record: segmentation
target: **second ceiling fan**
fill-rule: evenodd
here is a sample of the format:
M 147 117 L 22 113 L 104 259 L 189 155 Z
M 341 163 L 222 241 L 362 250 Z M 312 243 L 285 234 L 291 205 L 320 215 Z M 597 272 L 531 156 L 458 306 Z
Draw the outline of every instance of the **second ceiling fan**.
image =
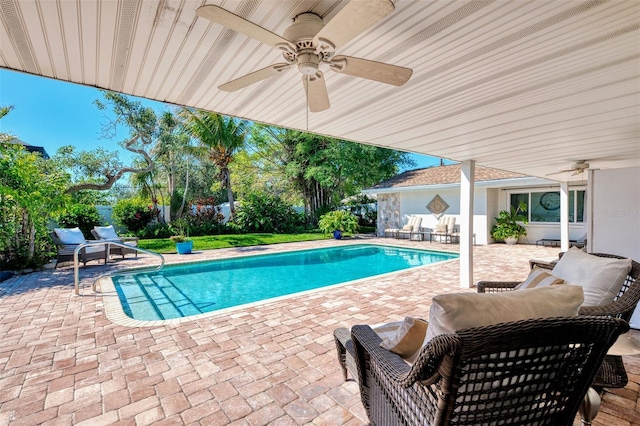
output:
M 321 64 L 327 64 L 330 69 L 336 72 L 398 86 L 404 85 L 412 75 L 412 69 L 359 58 L 335 54 L 336 49 L 348 42 L 363 31 L 393 12 L 395 6 L 388 0 L 371 0 L 363 1 L 351 0 L 337 15 L 326 24 L 318 15 L 309 12 L 300 14 L 294 18 L 294 23 L 285 30 L 282 37 L 266 29 L 215 5 L 206 5 L 197 9 L 198 15 L 235 31 L 282 50 L 285 62 L 274 64 L 218 86 L 220 90 L 232 92 L 277 75 L 297 65 L 298 70 L 302 75 L 302 81 L 307 97 L 310 112 L 318 112 L 328 109 L 330 105 L 323 72 L 319 69 Z

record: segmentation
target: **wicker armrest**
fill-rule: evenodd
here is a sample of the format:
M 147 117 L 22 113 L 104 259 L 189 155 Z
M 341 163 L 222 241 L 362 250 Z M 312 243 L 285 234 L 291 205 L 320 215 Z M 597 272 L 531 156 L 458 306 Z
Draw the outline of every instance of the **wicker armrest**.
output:
M 351 328 L 352 341 L 356 351 L 356 359 L 365 353 L 367 353 L 371 363 L 379 366 L 395 381 L 401 381 L 402 377 L 410 370 L 410 366 L 398 355 L 386 349 L 380 347 L 381 339 L 368 325 L 356 325 Z M 361 366 L 359 366 L 360 379 L 362 380 L 363 371 L 360 371 Z
M 491 293 L 507 291 L 513 291 L 517 285 L 522 282 L 499 282 L 485 281 L 481 281 L 476 284 L 478 293 Z
M 368 326 L 353 326 L 352 331 L 352 340 L 356 349 L 357 357 L 367 353 L 370 364 L 375 364 L 378 370 L 383 371 L 388 378 L 402 387 L 409 387 L 419 380 L 425 385 L 433 384 L 441 377 L 438 370 L 444 356 L 452 353 L 459 343 L 459 338 L 455 335 L 447 335 L 437 336 L 422 349 L 420 354 L 411 367 L 398 355 L 380 346 L 381 338 Z M 359 374 L 364 374 L 360 370 Z
M 582 306 L 579 311 L 579 315 L 602 316 L 615 317 L 623 319 L 626 321 L 630 320 L 636 307 L 636 304 L 632 298 L 623 296 L 615 301 L 605 305 L 595 306 Z
M 123 243 L 130 242 L 138 242 L 139 240 L 139 238 L 137 237 L 120 237 L 120 238 Z
M 579 315 L 600 316 L 609 316 L 616 317 L 619 312 L 616 305 L 612 303 L 600 306 L 582 306 L 579 311 Z

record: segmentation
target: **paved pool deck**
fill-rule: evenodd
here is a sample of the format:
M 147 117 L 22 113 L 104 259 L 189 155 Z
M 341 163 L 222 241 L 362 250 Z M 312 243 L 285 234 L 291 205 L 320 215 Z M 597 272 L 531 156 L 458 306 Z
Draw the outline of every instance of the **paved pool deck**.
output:
M 73 295 L 73 268 L 69 266 L 14 277 L 0 284 L 0 425 L 144 425 L 148 424 L 225 425 L 368 425 L 355 381 L 343 382 L 335 351 L 332 333 L 336 327 L 401 320 L 408 315 L 427 317 L 432 297 L 436 294 L 467 291 L 459 288 L 458 260 L 433 265 L 239 309 L 186 322 L 145 327 L 118 325 L 105 316 L 103 297 L 90 288 L 95 277 L 112 270 L 154 264 L 154 257 L 128 257 L 105 266 L 92 262 L 80 270 L 81 296 Z M 529 258 L 554 259 L 559 249 L 532 245 L 494 245 L 474 247 L 474 280 L 518 280 L 527 277 Z M 376 238 L 360 238 L 340 241 L 330 240 L 197 252 L 189 256 L 167 255 L 167 263 L 228 257 L 366 242 L 457 252 L 459 245 Z M 640 359 L 624 357 L 630 381 L 626 388 L 607 391 L 594 425 L 623 426 L 640 424 L 638 397 L 640 377 Z

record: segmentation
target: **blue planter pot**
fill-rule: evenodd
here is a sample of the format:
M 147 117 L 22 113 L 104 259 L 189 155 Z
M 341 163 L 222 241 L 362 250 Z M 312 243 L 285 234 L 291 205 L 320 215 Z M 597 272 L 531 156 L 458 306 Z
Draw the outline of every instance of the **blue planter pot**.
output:
M 342 238 L 342 231 L 340 230 L 335 230 L 334 229 L 333 234 L 334 239 L 339 240 Z
M 187 241 L 185 242 L 176 243 L 176 247 L 178 254 L 188 254 L 192 253 L 193 241 Z

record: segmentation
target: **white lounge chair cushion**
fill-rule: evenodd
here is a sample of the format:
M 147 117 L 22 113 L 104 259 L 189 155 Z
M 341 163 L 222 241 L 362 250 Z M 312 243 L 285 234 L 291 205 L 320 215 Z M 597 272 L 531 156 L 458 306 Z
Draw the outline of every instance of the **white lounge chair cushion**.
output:
M 113 240 L 118 241 L 121 239 L 120 238 L 115 231 L 114 227 L 112 226 L 107 226 L 101 227 L 96 226 L 94 229 L 96 233 L 101 240 Z
M 527 279 L 523 282 L 517 285 L 514 289 L 519 290 L 529 288 L 543 287 L 553 285 L 563 284 L 564 280 L 560 278 L 554 276 L 550 273 L 540 268 L 534 268 L 530 273 Z
M 408 223 L 403 226 L 401 230 L 401 231 L 408 232 L 415 232 L 419 231 L 421 225 L 422 219 L 421 217 L 417 216 L 411 216 L 409 219 Z
M 87 243 L 84 236 L 78 227 L 75 228 L 54 228 L 54 231 L 62 243 L 63 244 L 68 244 L 70 245 Z
M 439 233 L 447 233 L 447 225 L 445 224 L 437 224 L 436 227 L 436 232 Z
M 434 337 L 443 334 L 451 334 L 458 330 L 526 319 L 577 315 L 578 311 L 584 300 L 584 295 L 581 287 L 575 286 L 558 285 L 545 287 L 498 293 L 459 293 L 438 295 L 433 297 L 429 315 L 429 326 L 427 330 L 426 343 Z
M 562 256 L 553 269 L 552 274 L 557 277 L 563 279 L 565 283 L 582 286 L 585 297 L 584 306 L 597 306 L 612 303 L 622 287 L 627 276 L 632 267 L 632 259 L 620 259 L 600 257 L 585 253 L 576 248 L 571 248 Z
M 410 317 L 406 317 L 404 321 L 400 323 L 394 323 L 388 324 L 384 327 L 372 328 L 382 339 L 380 346 L 397 354 L 410 363 L 414 362 L 420 350 L 424 344 L 428 327 L 428 323 L 421 319 Z

